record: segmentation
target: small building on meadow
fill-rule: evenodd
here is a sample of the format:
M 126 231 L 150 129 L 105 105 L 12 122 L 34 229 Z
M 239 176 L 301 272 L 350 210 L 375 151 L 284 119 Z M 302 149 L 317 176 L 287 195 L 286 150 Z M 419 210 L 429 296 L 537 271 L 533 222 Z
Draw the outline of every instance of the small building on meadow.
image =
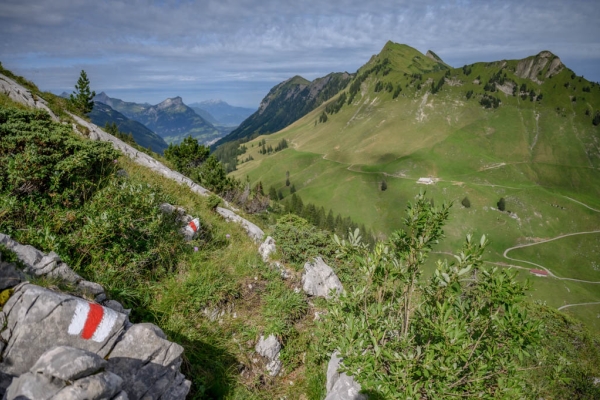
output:
M 538 276 L 543 277 L 547 277 L 548 275 L 548 271 L 544 270 L 536 269 L 530 269 L 530 273 L 535 275 Z
M 422 177 L 417 180 L 418 185 L 419 184 L 423 184 L 430 185 L 435 183 L 434 179 L 429 177 Z

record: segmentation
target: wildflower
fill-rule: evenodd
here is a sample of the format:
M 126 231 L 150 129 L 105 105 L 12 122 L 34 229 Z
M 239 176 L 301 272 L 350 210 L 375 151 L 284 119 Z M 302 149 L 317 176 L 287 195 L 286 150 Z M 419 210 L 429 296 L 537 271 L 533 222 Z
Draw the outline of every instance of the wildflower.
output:
M 194 247 L 194 251 L 197 252 L 198 251 L 198 247 Z

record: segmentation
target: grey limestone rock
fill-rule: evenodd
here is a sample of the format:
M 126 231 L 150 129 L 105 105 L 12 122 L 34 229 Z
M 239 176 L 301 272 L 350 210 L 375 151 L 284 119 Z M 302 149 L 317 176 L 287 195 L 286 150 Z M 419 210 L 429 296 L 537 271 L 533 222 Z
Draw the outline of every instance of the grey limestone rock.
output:
M 23 283 L 16 287 L 15 291 L 3 308 L 3 312 L 6 316 L 6 326 L 0 335 L 6 344 L 2 354 L 2 361 L 0 365 L 0 372 L 14 377 L 27 372 L 45 352 L 57 346 L 70 346 L 89 351 L 104 357 L 108 354 L 126 325 L 127 319 L 125 315 L 73 296 L 59 293 L 27 283 Z
M 95 353 L 67 346 L 60 346 L 47 351 L 40 357 L 29 371 L 14 379 L 6 392 L 5 398 L 8 400 L 25 398 L 33 400 L 52 399 L 75 400 L 100 399 L 107 399 L 111 398 L 120 391 L 123 381 L 120 377 L 110 372 L 99 371 L 105 367 L 107 362 Z
M 65 346 L 58 346 L 44 353 L 30 369 L 30 372 L 37 374 L 42 374 L 47 376 L 61 379 L 65 381 L 70 380 L 75 380 L 89 375 L 106 366 L 107 361 L 96 354 L 82 349 Z
M 25 274 L 21 271 L 13 264 L 0 261 L 0 291 L 16 286 L 20 283 L 26 279 Z
M 15 241 L 11 241 L 13 245 L 6 246 L 16 253 L 17 257 L 25 264 L 28 269 L 34 269 L 34 265 L 38 263 L 43 257 L 45 255 L 34 247 L 29 245 L 22 245 Z
M 338 294 L 343 292 L 343 287 L 339 279 L 332 269 L 319 256 L 311 262 L 307 262 L 304 266 L 305 271 L 302 277 L 303 288 L 306 293 L 313 296 L 329 298 L 331 290 L 333 290 Z
M 58 119 L 48 107 L 44 100 L 31 94 L 31 92 L 13 80 L 1 74 L 0 75 L 0 92 L 7 94 L 11 99 L 27 106 L 44 110 L 49 113 L 49 114 L 54 121 L 58 121 Z
M 57 267 L 61 261 L 60 257 L 54 252 L 50 252 L 49 254 L 43 256 L 40 261 L 36 263 L 33 267 L 31 272 L 35 275 L 38 276 L 46 275 L 53 271 Z
M 270 375 L 274 376 L 278 375 L 281 370 L 283 365 L 280 359 L 279 360 L 280 355 L 281 345 L 275 336 L 272 334 L 265 339 L 262 334 L 258 342 L 255 347 L 256 352 L 260 355 L 268 359 L 268 363 L 266 364 L 266 368 Z
M 130 399 L 157 399 L 166 393 L 188 393 L 190 384 L 179 371 L 182 359 L 183 348 L 177 344 L 168 341 L 162 331 L 153 324 L 133 324 L 125 333 L 110 354 L 107 370 L 113 372 L 124 379 L 123 389 L 128 395 Z
M 166 214 L 170 214 L 177 213 L 177 220 L 184 225 L 180 230 L 180 232 L 184 237 L 188 241 L 193 240 L 196 236 L 201 227 L 199 218 L 194 218 L 186 213 L 185 209 L 181 207 L 172 205 L 168 203 L 163 203 L 159 206 L 159 210 Z
M 270 360 L 274 360 L 279 353 L 281 349 L 281 345 L 275 336 L 272 334 L 265 339 L 262 334 L 258 342 L 255 347 L 256 352 L 262 356 L 267 358 Z
M 264 233 L 259 227 L 236 214 L 232 211 L 221 207 L 217 207 L 216 210 L 222 217 L 229 221 L 235 222 L 241 225 L 246 231 L 249 236 L 256 242 L 261 242 L 264 236 Z
M 259 248 L 259 252 L 264 262 L 269 262 L 270 257 L 270 253 L 271 254 L 276 252 L 276 247 L 274 239 L 270 236 L 268 236 L 265 240 L 260 246 Z
M 91 296 L 91 297 L 95 297 L 101 294 L 104 294 L 104 288 L 100 285 L 94 282 L 87 281 L 85 280 L 81 280 L 77 285 L 77 289 L 79 293 Z
M 83 280 L 83 278 L 73 271 L 68 265 L 64 263 L 60 263 L 55 269 L 48 273 L 48 276 L 51 277 L 63 280 L 69 283 L 76 284 Z
M 355 381 L 354 378 L 344 373 L 339 374 L 338 369 L 342 360 L 339 356 L 339 352 L 334 352 L 332 355 L 328 364 L 326 385 L 327 395 L 325 400 L 366 400 L 367 396 L 360 393 L 361 388 L 360 384 Z

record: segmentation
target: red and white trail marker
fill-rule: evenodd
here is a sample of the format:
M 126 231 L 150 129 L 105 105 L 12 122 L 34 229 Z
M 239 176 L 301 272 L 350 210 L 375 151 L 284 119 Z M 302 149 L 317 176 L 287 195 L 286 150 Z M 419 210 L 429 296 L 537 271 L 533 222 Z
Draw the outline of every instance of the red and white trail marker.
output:
M 80 335 L 82 339 L 87 340 L 91 339 L 96 342 L 103 342 L 109 335 L 117 319 L 117 313 L 113 310 L 106 308 L 94 303 L 78 301 L 75 311 L 68 329 L 69 335 Z
M 196 218 L 191 221 L 188 224 L 185 229 L 192 235 L 196 233 L 200 227 L 200 222 L 198 218 Z

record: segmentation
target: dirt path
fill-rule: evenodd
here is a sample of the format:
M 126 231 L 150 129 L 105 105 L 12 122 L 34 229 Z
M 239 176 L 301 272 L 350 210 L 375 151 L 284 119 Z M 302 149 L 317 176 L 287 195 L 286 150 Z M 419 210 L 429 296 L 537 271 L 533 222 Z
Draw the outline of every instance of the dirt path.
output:
M 596 212 L 600 212 L 600 210 L 595 209 L 579 201 L 569 197 L 565 196 L 562 196 L 572 201 L 584 206 L 585 207 L 591 210 Z
M 530 261 L 509 257 L 507 254 L 511 251 L 516 249 L 533 246 L 557 240 L 562 238 L 579 235 L 600 233 L 600 230 L 591 231 L 579 232 L 561 235 L 550 239 L 544 240 L 538 242 L 514 246 L 505 250 L 503 254 L 503 257 L 509 260 L 525 263 L 535 266 L 547 272 L 549 276 L 559 280 L 565 280 L 586 283 L 596 284 L 600 284 L 600 281 L 590 281 L 572 278 L 561 277 L 557 276 L 544 266 Z
M 558 308 L 559 311 L 564 309 L 567 308 L 575 306 L 576 306 L 595 305 L 600 304 L 600 302 L 587 302 L 589 303 L 584 303 L 570 304 L 564 305 Z

